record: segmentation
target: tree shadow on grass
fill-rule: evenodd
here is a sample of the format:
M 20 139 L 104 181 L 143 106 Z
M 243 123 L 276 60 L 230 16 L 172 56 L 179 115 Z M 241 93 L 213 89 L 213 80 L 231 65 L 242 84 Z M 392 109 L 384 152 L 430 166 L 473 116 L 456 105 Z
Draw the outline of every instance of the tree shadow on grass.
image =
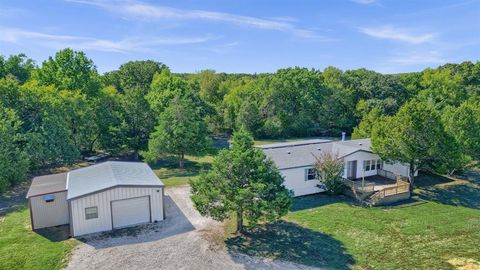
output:
M 26 182 L 14 187 L 0 195 L 0 217 L 5 216 L 12 212 L 20 211 L 27 207 L 27 203 L 26 196 L 30 182 L 31 181 Z
M 418 188 L 422 189 L 427 188 L 431 188 L 437 185 L 449 184 L 454 182 L 454 180 L 447 177 L 430 173 L 424 172 L 420 172 L 418 176 L 416 177 L 415 178 L 415 187 Z
M 279 221 L 274 223 L 263 225 L 249 231 L 242 235 L 231 238 L 226 241 L 229 253 L 233 255 L 238 254 L 243 254 L 251 256 L 262 257 L 306 265 L 308 266 L 332 269 L 349 269 L 355 262 L 352 256 L 347 253 L 342 243 L 328 235 L 302 227 L 294 223 L 283 221 Z M 252 265 L 245 265 L 247 269 L 254 269 L 259 266 L 252 263 Z
M 201 162 L 186 160 L 185 159 L 184 168 L 179 168 L 177 160 L 173 159 L 163 159 L 165 160 L 160 160 L 153 164 L 150 164 L 152 169 L 157 171 L 157 175 L 162 179 L 164 178 L 179 177 L 191 177 L 198 176 L 201 170 L 208 170 L 211 168 L 211 164 L 206 162 Z
M 290 207 L 290 211 L 294 212 L 323 206 L 336 203 L 346 203 L 354 205 L 360 204 L 354 200 L 354 199 L 341 194 L 337 195 L 330 195 L 326 193 L 318 193 L 318 194 L 296 197 L 294 198 L 292 206 Z
M 457 183 L 452 179 L 446 177 L 435 175 L 421 175 L 418 181 L 419 185 L 416 185 L 417 189 L 415 193 L 420 199 L 436 202 L 449 205 L 460 206 L 475 209 L 480 209 L 480 174 L 473 174 L 468 176 L 467 180 Z

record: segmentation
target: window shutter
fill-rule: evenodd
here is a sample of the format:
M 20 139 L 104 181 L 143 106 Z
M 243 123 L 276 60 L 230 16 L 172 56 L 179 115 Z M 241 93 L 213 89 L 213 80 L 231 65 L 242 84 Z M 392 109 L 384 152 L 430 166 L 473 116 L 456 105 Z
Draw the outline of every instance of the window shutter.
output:
M 304 170 L 304 181 L 308 181 L 308 170 L 310 169 L 307 168 L 305 169 Z

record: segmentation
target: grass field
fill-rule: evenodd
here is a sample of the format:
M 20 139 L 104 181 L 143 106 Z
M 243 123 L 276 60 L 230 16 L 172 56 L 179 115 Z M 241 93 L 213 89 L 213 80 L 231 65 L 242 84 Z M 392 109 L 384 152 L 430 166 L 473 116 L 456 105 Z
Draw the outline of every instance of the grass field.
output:
M 0 216 L 0 269 L 10 270 L 15 269 L 43 269 L 47 270 L 56 269 L 62 269 L 73 247 L 77 244 L 77 240 L 65 240 L 64 236 L 54 231 L 50 231 L 44 235 L 31 231 L 29 211 L 25 204 L 18 209 L 4 216 Z
M 209 169 L 213 158 L 210 154 L 206 156 L 200 157 L 186 156 L 185 164 L 183 169 L 180 169 L 179 166 L 178 161 L 173 159 L 169 159 L 161 160 L 154 164 L 150 164 L 152 168 L 157 175 L 166 186 L 174 186 L 185 185 L 189 183 L 190 179 L 196 179 L 199 175 L 201 170 L 205 170 Z
M 417 181 L 419 187 L 415 192 L 415 198 L 409 202 L 396 206 L 367 208 L 356 205 L 347 198 L 324 195 L 316 195 L 297 198 L 287 216 L 280 222 L 260 227 L 251 231 L 244 237 L 236 236 L 227 240 L 226 243 L 230 250 L 247 254 L 291 261 L 317 267 L 324 267 L 328 269 L 457 269 L 480 269 L 480 180 L 478 174 L 469 180 L 451 180 L 443 177 L 423 175 Z

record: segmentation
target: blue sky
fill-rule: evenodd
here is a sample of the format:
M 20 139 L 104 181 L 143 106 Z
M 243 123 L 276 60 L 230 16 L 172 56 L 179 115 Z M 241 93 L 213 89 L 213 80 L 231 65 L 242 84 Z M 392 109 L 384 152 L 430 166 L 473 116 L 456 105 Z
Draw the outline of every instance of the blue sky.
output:
M 379 0 L 243 0 L 239 1 L 229 0 L 142 1 L 132 0 L 1 0 L 0 5 L 0 55 L 8 55 L 23 52 L 39 63 L 65 46 L 84 51 L 94 60 L 100 72 L 116 69 L 123 63 L 132 60 L 151 59 L 165 63 L 175 72 L 195 72 L 206 68 L 224 72 L 272 72 L 282 67 L 297 66 L 321 69 L 331 65 L 344 69 L 366 68 L 385 73 L 417 71 L 449 62 L 480 61 L 480 0 L 399 0 L 395 1 Z

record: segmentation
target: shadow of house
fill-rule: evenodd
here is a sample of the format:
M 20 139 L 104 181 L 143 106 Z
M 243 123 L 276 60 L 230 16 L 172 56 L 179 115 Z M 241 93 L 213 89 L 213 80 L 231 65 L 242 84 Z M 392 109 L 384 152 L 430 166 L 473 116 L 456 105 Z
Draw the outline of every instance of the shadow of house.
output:
M 172 199 L 166 195 L 164 196 L 165 210 L 165 219 L 156 223 L 141 225 L 133 227 L 118 229 L 112 231 L 80 237 L 77 239 L 97 249 L 148 242 L 155 241 L 176 235 L 186 233 L 195 230 L 195 228 Z
M 324 193 L 318 193 L 320 194 L 315 194 L 304 196 L 297 197 L 293 199 L 293 203 L 289 210 L 293 212 L 308 209 L 319 207 L 331 204 L 338 203 L 348 203 L 354 205 L 358 205 L 358 202 L 351 198 L 344 195 L 331 195 Z
M 69 225 L 62 225 L 58 226 L 39 229 L 35 230 L 34 232 L 51 241 L 52 242 L 60 242 L 66 240 L 70 238 L 70 230 Z
M 235 261 L 235 254 L 243 254 L 251 256 L 263 257 L 300 264 L 313 267 L 332 269 L 349 269 L 355 262 L 352 256 L 347 253 L 342 243 L 328 235 L 305 228 L 294 223 L 283 221 L 260 226 L 247 232 L 243 235 L 234 237 L 225 241 L 229 252 Z M 248 269 L 255 269 L 259 266 L 253 263 L 250 265 L 244 265 Z

